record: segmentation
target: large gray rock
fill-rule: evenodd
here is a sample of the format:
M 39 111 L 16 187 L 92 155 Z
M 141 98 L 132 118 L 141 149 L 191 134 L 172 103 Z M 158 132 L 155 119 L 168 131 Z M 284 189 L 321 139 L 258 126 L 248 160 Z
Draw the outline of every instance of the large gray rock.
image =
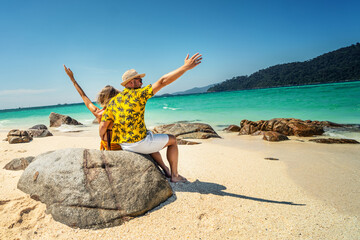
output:
M 38 124 L 28 129 L 28 131 L 31 135 L 33 138 L 37 138 L 49 136 L 53 136 L 53 134 L 48 130 L 46 126 L 42 124 Z
M 205 139 L 214 137 L 215 138 L 220 138 L 220 137 L 214 130 L 210 125 L 201 123 L 173 123 L 175 124 L 171 124 L 156 126 L 153 131 L 156 133 L 172 134 L 173 135 L 178 139 Z
M 34 160 L 25 170 L 18 183 L 18 188 L 28 194 L 34 199 L 39 200 L 47 205 L 47 212 L 52 214 L 54 219 L 71 227 L 88 228 L 101 228 L 119 225 L 130 218 L 143 214 L 161 203 L 172 195 L 172 189 L 166 178 L 162 175 L 149 156 L 123 151 L 103 151 L 92 149 L 63 149 L 37 156 Z
M 50 116 L 49 114 L 50 123 L 50 127 L 58 127 L 62 125 L 62 124 L 73 125 L 81 125 L 83 124 L 74 119 L 66 115 L 62 115 L 57 113 L 51 112 Z
M 5 168 L 3 169 L 16 171 L 20 170 L 23 170 L 32 162 L 35 157 L 31 156 L 28 157 L 16 158 L 12 160 L 7 164 L 3 167 Z
M 32 137 L 29 131 L 16 129 L 13 129 L 12 131 L 11 129 L 7 135 L 7 140 L 10 144 L 21 143 L 26 143 L 31 141 L 32 139 Z
M 40 129 L 42 130 L 32 129 L 30 129 L 28 130 L 32 137 L 34 138 L 38 138 L 50 136 L 54 136 L 53 135 L 49 130 Z

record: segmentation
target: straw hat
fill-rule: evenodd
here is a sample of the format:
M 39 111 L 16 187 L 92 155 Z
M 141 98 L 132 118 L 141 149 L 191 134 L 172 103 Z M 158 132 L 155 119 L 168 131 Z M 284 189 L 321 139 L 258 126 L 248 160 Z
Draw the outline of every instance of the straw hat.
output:
M 130 81 L 133 79 L 138 77 L 142 78 L 146 75 L 144 74 L 138 74 L 138 72 L 133 69 L 129 69 L 131 70 L 128 70 L 123 74 L 122 79 L 123 83 L 122 81 L 121 85 L 124 86 Z

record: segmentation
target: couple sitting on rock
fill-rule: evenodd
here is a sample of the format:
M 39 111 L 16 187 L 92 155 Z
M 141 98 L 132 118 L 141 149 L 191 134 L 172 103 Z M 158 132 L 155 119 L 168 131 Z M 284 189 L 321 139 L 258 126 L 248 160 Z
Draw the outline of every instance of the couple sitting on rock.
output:
M 177 142 L 175 136 L 166 134 L 154 134 L 146 129 L 144 118 L 145 108 L 147 100 L 157 93 L 159 90 L 173 82 L 189 70 L 201 63 L 202 56 L 198 53 L 189 58 L 188 54 L 184 61 L 184 65 L 173 71 L 163 76 L 156 82 L 152 85 L 150 84 L 142 88 L 142 79 L 146 74 L 139 74 L 133 69 L 126 71 L 122 77 L 123 82 L 120 84 L 126 88 L 121 92 L 111 86 L 107 86 L 99 92 L 97 101 L 104 108 L 100 109 L 93 104 L 75 80 L 72 71 L 64 65 L 65 70 L 88 108 L 95 116 L 100 125 L 99 132 L 101 139 L 101 150 L 124 150 L 144 154 L 150 154 L 163 170 L 166 176 L 171 178 L 171 182 L 185 182 L 187 179 L 178 174 L 178 151 Z M 171 171 L 164 163 L 159 151 L 167 146 L 167 157 Z

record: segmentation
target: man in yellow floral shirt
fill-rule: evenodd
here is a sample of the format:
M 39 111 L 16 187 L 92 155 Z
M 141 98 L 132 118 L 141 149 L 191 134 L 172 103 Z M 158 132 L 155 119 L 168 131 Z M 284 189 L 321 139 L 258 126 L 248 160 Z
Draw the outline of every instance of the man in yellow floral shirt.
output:
M 147 131 L 144 119 L 145 107 L 147 100 L 157 93 L 159 90 L 173 82 L 181 76 L 187 71 L 194 68 L 201 63 L 202 55 L 197 53 L 190 58 L 188 54 L 184 61 L 184 65 L 173 71 L 165 75 L 152 85 L 150 84 L 142 88 L 142 79 L 146 74 L 139 74 L 133 69 L 126 71 L 122 77 L 123 82 L 120 84 L 126 88 L 116 96 L 112 98 L 103 114 L 99 129 L 100 137 L 103 139 L 109 125 L 113 124 L 112 133 L 112 143 L 120 144 L 123 150 L 145 154 L 150 154 L 159 164 L 165 172 L 167 176 L 171 177 L 171 181 L 176 182 L 185 182 L 187 179 L 178 174 L 178 149 L 175 136 L 164 134 L 154 134 L 150 131 Z M 170 171 L 163 162 L 159 151 L 167 146 L 167 156 L 170 166 Z

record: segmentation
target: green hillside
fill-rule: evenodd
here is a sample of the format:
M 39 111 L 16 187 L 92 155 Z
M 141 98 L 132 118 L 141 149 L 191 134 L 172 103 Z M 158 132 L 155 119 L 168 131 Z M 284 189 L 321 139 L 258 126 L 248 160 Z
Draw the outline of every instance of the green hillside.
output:
M 358 43 L 348 47 L 342 48 L 322 55 L 310 60 L 303 62 L 296 62 L 277 65 L 257 71 L 249 76 L 238 76 L 218 84 L 208 89 L 208 92 L 228 91 L 263 88 L 300 85 L 315 84 L 360 80 L 360 44 Z

